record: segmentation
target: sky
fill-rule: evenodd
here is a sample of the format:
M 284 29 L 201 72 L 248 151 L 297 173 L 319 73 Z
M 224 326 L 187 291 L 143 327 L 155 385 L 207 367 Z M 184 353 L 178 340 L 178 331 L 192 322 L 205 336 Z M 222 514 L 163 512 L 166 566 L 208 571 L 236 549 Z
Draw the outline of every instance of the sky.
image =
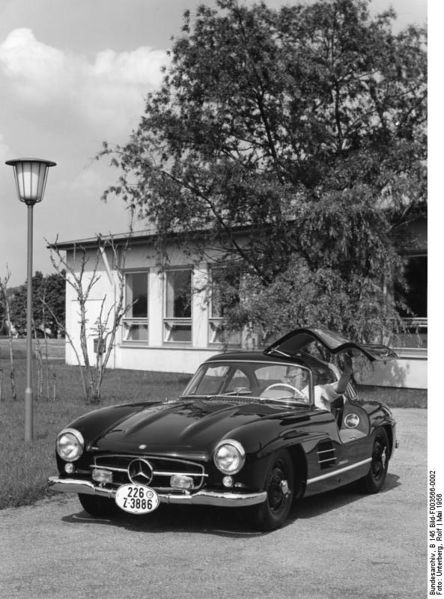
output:
M 11 272 L 9 287 L 26 281 L 26 206 L 18 201 L 11 167 L 4 164 L 6 160 L 23 157 L 45 158 L 58 163 L 49 172 L 44 200 L 34 208 L 34 271 L 53 272 L 46 245 L 57 238 L 64 241 L 126 231 L 129 225 L 128 215 L 120 199 L 105 203 L 100 199 L 104 190 L 117 179 L 118 172 L 95 158 L 105 140 L 111 143 L 125 143 L 143 113 L 145 94 L 160 87 L 161 67 L 168 64 L 167 52 L 173 36 L 179 37 L 183 12 L 187 9 L 194 11 L 201 0 L 0 0 L 0 278 Z M 398 15 L 396 27 L 400 29 L 411 23 L 425 26 L 427 17 L 427 0 L 372 0 L 372 11 L 378 13 L 392 6 Z M 272 7 L 298 3 L 294 1 L 268 0 L 267 4 Z M 203 0 L 206 5 L 214 5 L 216 0 Z

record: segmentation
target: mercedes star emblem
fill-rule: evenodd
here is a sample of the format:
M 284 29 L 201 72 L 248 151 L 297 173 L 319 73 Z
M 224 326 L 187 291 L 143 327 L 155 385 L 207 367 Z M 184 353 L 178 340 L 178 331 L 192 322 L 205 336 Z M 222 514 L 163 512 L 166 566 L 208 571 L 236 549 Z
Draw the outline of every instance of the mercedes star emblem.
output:
M 151 481 L 153 477 L 153 469 L 151 465 L 147 460 L 143 459 L 135 459 L 130 462 L 128 468 L 128 476 L 132 483 L 137 484 L 148 485 Z

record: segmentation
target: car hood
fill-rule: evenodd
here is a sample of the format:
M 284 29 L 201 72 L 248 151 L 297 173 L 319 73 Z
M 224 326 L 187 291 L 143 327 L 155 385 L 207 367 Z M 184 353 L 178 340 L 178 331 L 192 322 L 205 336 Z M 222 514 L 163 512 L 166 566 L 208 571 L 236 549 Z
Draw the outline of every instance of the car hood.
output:
M 396 353 L 388 346 L 375 344 L 360 344 L 346 339 L 335 332 L 320 327 L 318 328 L 300 328 L 292 331 L 276 341 L 264 350 L 265 354 L 270 355 L 277 354 L 295 358 L 302 355 L 309 345 L 315 341 L 319 343 L 333 354 L 337 354 L 348 351 L 361 353 L 371 361 L 393 359 L 398 357 Z
M 227 436 L 233 430 L 265 418 L 274 418 L 283 411 L 283 406 L 275 407 L 262 402 L 253 402 L 238 404 L 224 399 L 212 398 L 210 399 L 182 399 L 178 401 L 140 407 L 135 411 L 109 427 L 93 440 L 91 444 L 95 450 L 119 452 L 155 452 L 170 453 L 190 451 L 204 455 L 208 455 L 220 439 Z M 299 411 L 296 407 L 291 411 Z

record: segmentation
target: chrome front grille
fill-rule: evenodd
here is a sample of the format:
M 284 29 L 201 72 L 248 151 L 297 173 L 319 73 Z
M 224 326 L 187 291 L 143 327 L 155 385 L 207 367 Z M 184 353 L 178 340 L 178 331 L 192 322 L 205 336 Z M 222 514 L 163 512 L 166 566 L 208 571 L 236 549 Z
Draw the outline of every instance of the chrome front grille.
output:
M 192 461 L 148 455 L 108 454 L 94 456 L 93 463 L 90 465 L 91 469 L 98 468 L 107 470 L 113 472 L 113 485 L 118 486 L 131 483 L 128 472 L 129 465 L 134 460 L 140 459 L 148 462 L 152 469 L 153 478 L 149 486 L 160 492 L 180 491 L 170 487 L 170 478 L 174 475 L 184 475 L 192 478 L 193 482 L 193 487 L 192 491 L 198 490 L 202 487 L 207 476 L 203 465 Z

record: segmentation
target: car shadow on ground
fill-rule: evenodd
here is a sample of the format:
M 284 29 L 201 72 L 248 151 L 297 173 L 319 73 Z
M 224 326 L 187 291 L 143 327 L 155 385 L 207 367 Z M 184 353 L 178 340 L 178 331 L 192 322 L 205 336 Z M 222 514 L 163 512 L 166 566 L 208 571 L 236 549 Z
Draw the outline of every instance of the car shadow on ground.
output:
M 290 515 L 290 521 L 293 516 L 294 520 L 311 518 L 351 504 L 357 502 L 364 501 L 368 495 L 360 490 L 357 483 L 352 483 L 343 487 L 317 495 L 305 498 L 296 503 Z M 400 479 L 397 475 L 388 473 L 383 489 L 378 494 L 389 493 L 395 488 L 401 485 Z
M 137 516 L 121 512 L 108 519 L 95 518 L 84 511 L 77 512 L 61 519 L 65 522 L 83 524 L 116 526 L 140 533 L 164 533 L 168 532 L 181 533 L 196 533 L 235 537 L 256 536 L 265 534 L 254 530 L 253 525 L 249 523 L 245 517 L 243 510 L 212 507 L 188 506 L 169 505 L 161 504 L 155 512 L 149 515 Z
M 111 518 L 96 518 L 81 510 L 63 518 L 62 521 L 72 524 L 87 525 L 99 525 L 120 527 L 133 531 L 151 533 L 180 532 L 207 534 L 240 538 L 259 536 L 273 533 L 265 533 L 256 531 L 248 514 L 244 509 L 236 509 L 209 507 L 169 505 L 162 504 L 152 515 L 136 516 L 120 512 Z M 305 519 L 312 518 L 343 507 L 358 501 L 364 501 L 366 496 L 359 491 L 355 483 L 338 489 L 303 499 L 295 503 L 285 526 L 295 523 L 298 519 Z M 388 474 L 384 488 L 380 493 L 387 493 L 401 484 L 397 475 Z

